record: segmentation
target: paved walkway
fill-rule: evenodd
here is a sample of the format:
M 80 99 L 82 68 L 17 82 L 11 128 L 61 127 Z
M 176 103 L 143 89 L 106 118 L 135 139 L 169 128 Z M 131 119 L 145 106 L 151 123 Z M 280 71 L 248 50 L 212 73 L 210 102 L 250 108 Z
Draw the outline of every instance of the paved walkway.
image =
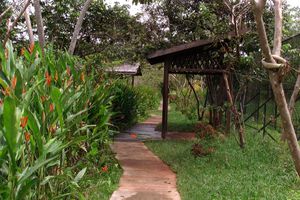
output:
M 154 139 L 160 139 L 160 133 L 154 130 L 157 124 L 161 122 L 161 117 L 154 116 L 146 121 L 135 126 L 128 131 L 120 134 L 115 140 L 112 146 L 112 150 L 116 153 L 116 157 L 123 169 L 123 174 L 120 181 L 118 190 L 113 193 L 111 200 L 180 200 L 180 196 L 176 188 L 176 176 L 169 168 L 166 164 L 165 164 L 146 147 L 142 142 L 143 140 Z

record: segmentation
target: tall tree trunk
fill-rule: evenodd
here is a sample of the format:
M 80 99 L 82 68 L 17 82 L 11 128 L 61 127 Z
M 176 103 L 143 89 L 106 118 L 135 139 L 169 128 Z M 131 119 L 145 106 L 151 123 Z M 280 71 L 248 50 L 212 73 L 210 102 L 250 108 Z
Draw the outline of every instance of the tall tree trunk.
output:
M 30 0 L 27 0 L 25 4 L 24 5 L 24 6 L 18 15 L 15 19 L 13 23 L 11 25 L 7 27 L 7 31 L 6 34 L 3 44 L 4 48 L 6 44 L 9 39 L 11 30 L 13 30 L 16 25 L 17 25 L 18 21 L 25 11 L 30 4 Z
M 244 148 L 245 142 L 244 130 L 241 118 L 239 113 L 234 103 L 228 79 L 228 75 L 227 74 L 223 74 L 223 77 L 225 85 L 227 98 L 230 105 L 230 108 L 232 112 L 234 115 L 234 119 L 236 130 L 238 131 L 239 139 L 239 143 L 241 148 Z
M 28 33 L 30 46 L 33 46 L 34 44 L 34 39 L 32 27 L 30 18 L 28 10 L 28 8 L 27 8 L 24 13 L 24 15 L 26 22 L 27 29 Z
M 42 54 L 44 55 L 45 36 L 44 32 L 44 28 L 42 15 L 41 11 L 40 0 L 34 0 L 34 3 L 33 3 L 35 11 L 35 16 L 37 25 L 38 37 L 40 46 L 42 50 Z
M 268 70 L 270 82 L 272 87 L 276 103 L 278 107 L 280 114 L 282 122 L 282 128 L 286 136 L 288 144 L 294 163 L 298 176 L 300 176 L 300 151 L 295 132 L 291 117 L 288 106 L 285 96 L 282 83 L 282 78 L 279 70 L 273 69 L 275 70 Z M 263 13 L 266 2 L 266 0 L 252 0 L 254 14 L 260 41 L 260 45 L 266 62 L 272 64 L 278 64 L 274 58 L 271 53 L 270 47 L 267 39 L 266 32 L 263 20 Z M 279 56 L 280 54 L 282 38 L 282 0 L 274 0 L 275 20 L 275 24 L 274 45 L 273 54 Z
M 68 51 L 70 55 L 71 53 L 71 56 L 74 52 L 76 45 L 79 33 L 81 29 L 84 18 L 87 11 L 89 7 L 92 2 L 92 0 L 86 0 L 86 2 L 85 2 L 83 7 L 82 8 L 78 19 L 74 30 L 73 34 Z

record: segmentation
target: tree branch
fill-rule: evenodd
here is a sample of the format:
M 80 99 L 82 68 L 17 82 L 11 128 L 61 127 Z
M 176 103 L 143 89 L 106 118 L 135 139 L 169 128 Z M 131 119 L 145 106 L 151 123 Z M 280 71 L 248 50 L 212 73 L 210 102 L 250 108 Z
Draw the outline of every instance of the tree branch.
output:
M 30 46 L 33 46 L 34 44 L 34 39 L 32 27 L 30 18 L 28 10 L 28 8 L 27 8 L 24 13 L 24 15 L 26 22 L 27 28 L 29 39 Z
M 275 30 L 274 37 L 273 50 L 273 54 L 280 56 L 281 52 L 282 40 L 282 4 L 281 0 L 274 0 L 274 4 L 275 20 Z
M 290 114 L 292 117 L 295 106 L 296 102 L 300 89 L 300 74 L 298 73 L 297 79 L 295 84 L 293 92 L 290 98 L 289 104 L 289 108 Z
M 12 6 L 9 6 L 2 14 L 1 12 L 0 19 L 0 24 L 2 20 L 2 19 L 12 8 Z
M 76 46 L 77 40 L 79 38 L 77 38 L 81 29 L 82 24 L 86 13 L 89 7 L 93 0 L 86 0 L 83 6 L 78 19 L 74 30 L 70 45 L 68 51 L 71 54 L 73 54 Z
M 252 0 L 253 6 L 254 15 L 257 26 L 257 28 L 260 44 L 262 51 L 263 54 L 266 60 L 266 62 L 276 63 L 276 62 L 272 57 L 271 52 L 267 38 L 266 31 L 264 24 L 263 17 L 264 8 L 266 4 L 266 0 Z
M 30 0 L 27 0 L 27 1 L 17 17 L 12 24 L 8 27 L 5 38 L 3 44 L 4 48 L 9 38 L 11 30 L 17 25 L 18 21 L 25 11 L 30 4 Z
M 35 16 L 37 25 L 38 37 L 40 46 L 42 51 L 42 55 L 44 56 L 44 52 L 45 38 L 43 22 L 42 14 L 41 11 L 40 0 L 34 0 L 33 4 L 34 6 L 35 12 Z

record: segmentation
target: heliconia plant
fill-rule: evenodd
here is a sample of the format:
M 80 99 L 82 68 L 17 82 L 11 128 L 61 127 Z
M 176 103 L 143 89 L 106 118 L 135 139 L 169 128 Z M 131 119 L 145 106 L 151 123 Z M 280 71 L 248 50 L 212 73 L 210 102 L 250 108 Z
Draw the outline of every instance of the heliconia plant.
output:
M 86 74 L 85 69 L 79 59 L 64 53 L 56 53 L 50 48 L 45 51 L 45 56 L 41 57 L 41 50 L 38 46 L 32 47 L 27 51 L 24 47 L 20 53 L 15 52 L 11 42 L 7 42 L 6 48 L 0 46 L 0 179 L 0 199 L 25 199 L 84 198 L 78 191 L 78 183 L 85 173 L 87 168 L 79 169 L 76 165 L 77 161 L 81 159 L 84 153 L 88 153 L 91 148 L 90 143 L 97 143 L 99 147 L 103 146 L 109 141 L 110 127 L 109 123 L 111 114 L 110 107 L 112 98 L 110 94 L 110 85 L 105 82 L 98 83 L 93 72 Z

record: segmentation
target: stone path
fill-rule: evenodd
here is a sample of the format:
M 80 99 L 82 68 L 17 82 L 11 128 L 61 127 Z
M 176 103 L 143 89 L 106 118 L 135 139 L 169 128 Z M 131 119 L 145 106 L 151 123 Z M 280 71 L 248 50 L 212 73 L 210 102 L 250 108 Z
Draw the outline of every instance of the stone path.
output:
M 153 116 L 146 121 L 135 126 L 128 131 L 121 134 L 117 137 L 112 145 L 112 150 L 116 153 L 116 157 L 119 161 L 120 164 L 123 169 L 123 174 L 120 181 L 118 190 L 114 192 L 110 200 L 180 200 L 180 196 L 176 188 L 176 176 L 169 168 L 166 164 L 165 164 L 144 145 L 142 141 L 149 139 L 160 139 L 160 133 L 154 130 L 157 124 L 161 122 L 161 118 Z

